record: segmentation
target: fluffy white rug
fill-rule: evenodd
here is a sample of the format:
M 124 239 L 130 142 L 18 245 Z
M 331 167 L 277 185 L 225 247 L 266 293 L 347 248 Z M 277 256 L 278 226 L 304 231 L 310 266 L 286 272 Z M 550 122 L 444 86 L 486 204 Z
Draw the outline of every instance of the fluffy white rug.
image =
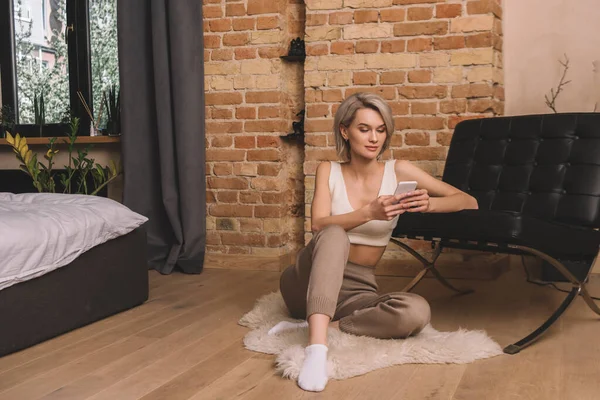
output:
M 501 347 L 482 331 L 459 330 L 454 332 L 439 332 L 429 325 L 416 336 L 401 340 L 384 340 L 347 334 L 335 329 L 330 329 L 328 336 L 328 369 L 330 379 L 344 379 L 364 374 L 371 371 L 397 364 L 416 363 L 466 363 L 503 354 Z M 277 355 L 276 362 L 277 370 L 285 377 L 297 379 L 304 357 L 304 348 L 307 344 L 307 328 L 293 330 L 270 336 L 267 331 L 281 320 L 300 322 L 289 317 L 287 309 L 279 292 L 275 292 L 264 296 L 257 301 L 254 308 L 240 319 L 239 324 L 253 329 L 244 338 L 245 348 L 258 352 Z

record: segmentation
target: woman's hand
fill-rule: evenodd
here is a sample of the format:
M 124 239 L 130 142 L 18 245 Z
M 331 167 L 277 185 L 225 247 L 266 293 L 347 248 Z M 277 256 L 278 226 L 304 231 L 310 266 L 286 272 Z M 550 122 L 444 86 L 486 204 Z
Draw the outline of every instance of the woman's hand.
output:
M 406 193 L 404 198 L 399 203 L 402 207 L 405 212 L 420 212 L 425 213 L 430 210 L 430 198 L 426 189 L 419 189 L 414 191 Z
M 400 195 L 383 195 L 372 201 L 372 202 L 365 206 L 370 220 L 385 220 L 390 221 L 398 215 L 403 214 L 407 210 L 399 203 L 407 194 L 402 194 Z

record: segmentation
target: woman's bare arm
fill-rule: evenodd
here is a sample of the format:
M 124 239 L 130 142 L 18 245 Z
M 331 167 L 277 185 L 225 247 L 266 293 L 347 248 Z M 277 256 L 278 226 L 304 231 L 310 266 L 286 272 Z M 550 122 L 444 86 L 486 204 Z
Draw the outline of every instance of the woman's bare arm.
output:
M 444 182 L 433 177 L 426 172 L 409 162 L 403 160 L 396 162 L 395 168 L 397 177 L 401 180 L 413 180 L 418 182 L 417 190 L 413 193 L 414 195 L 406 198 L 401 202 L 408 212 L 435 212 L 439 213 L 459 211 L 465 209 L 478 209 L 477 200 L 473 197 L 462 191 Z M 426 209 L 422 208 L 423 200 L 429 195 L 429 203 Z

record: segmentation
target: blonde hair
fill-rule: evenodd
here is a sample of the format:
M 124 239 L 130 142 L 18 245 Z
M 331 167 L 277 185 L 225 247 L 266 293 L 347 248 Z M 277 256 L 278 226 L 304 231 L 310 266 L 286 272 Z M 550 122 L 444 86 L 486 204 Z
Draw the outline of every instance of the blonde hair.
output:
M 335 137 L 336 149 L 338 155 L 342 160 L 349 161 L 351 156 L 350 145 L 343 137 L 341 133 L 340 126 L 341 125 L 348 129 L 354 120 L 356 113 L 359 109 L 364 109 L 368 108 L 377 111 L 381 116 L 386 127 L 386 138 L 377 159 L 380 159 L 382 154 L 386 151 L 389 146 L 394 129 L 394 122 L 391 109 L 385 100 L 377 94 L 366 92 L 358 92 L 345 99 L 340 105 L 335 115 L 333 128 Z

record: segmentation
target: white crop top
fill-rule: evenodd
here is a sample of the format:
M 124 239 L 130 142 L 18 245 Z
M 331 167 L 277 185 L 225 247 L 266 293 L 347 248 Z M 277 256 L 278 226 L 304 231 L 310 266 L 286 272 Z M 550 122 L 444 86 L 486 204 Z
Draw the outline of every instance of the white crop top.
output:
M 372 220 L 347 231 L 350 243 L 374 246 L 386 246 L 396 225 L 399 217 L 397 216 L 390 221 L 378 220 Z M 332 161 L 329 179 L 329 188 L 332 200 L 331 207 L 331 215 L 337 215 L 349 213 L 354 211 L 348 199 L 347 192 L 340 164 Z M 395 170 L 395 160 L 390 160 L 385 163 L 383 178 L 378 196 L 385 195 L 393 195 L 397 185 Z

